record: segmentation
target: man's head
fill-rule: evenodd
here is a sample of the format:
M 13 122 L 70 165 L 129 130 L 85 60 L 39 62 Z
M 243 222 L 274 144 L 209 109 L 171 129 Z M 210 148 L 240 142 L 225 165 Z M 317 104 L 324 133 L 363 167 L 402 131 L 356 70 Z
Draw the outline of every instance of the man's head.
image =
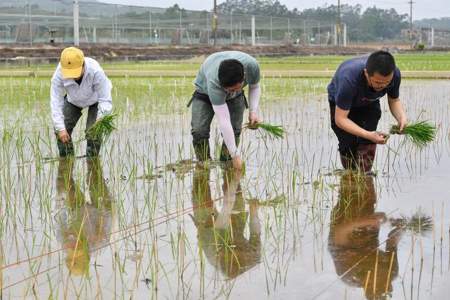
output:
M 380 91 L 384 89 L 389 85 L 393 78 L 396 67 L 394 57 L 388 52 L 379 50 L 375 52 L 370 55 L 367 61 L 364 71 L 368 84 L 371 87 L 376 91 Z
M 243 86 L 244 78 L 244 68 L 241 62 L 235 59 L 229 59 L 222 61 L 219 67 L 218 74 L 220 84 L 224 88 L 229 92 L 235 92 L 241 90 Z
M 73 78 L 71 79 L 76 79 L 80 78 L 83 74 L 84 56 L 83 52 L 79 49 L 75 47 L 68 47 L 63 50 L 61 54 L 60 61 L 62 74 L 64 78 L 68 79 Z

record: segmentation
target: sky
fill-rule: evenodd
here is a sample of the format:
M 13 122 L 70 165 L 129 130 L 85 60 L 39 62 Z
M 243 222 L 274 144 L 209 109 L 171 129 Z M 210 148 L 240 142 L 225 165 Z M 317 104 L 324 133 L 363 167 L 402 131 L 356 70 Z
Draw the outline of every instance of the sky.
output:
M 196 10 L 212 10 L 213 0 L 99 0 L 97 1 L 119 4 L 137 5 L 144 6 L 163 7 L 168 7 L 177 3 L 181 8 Z M 450 17 L 450 0 L 413 0 L 413 19 L 416 20 L 426 18 L 431 18 Z M 341 0 L 341 4 L 345 4 L 354 5 L 360 3 L 364 9 L 368 7 L 375 6 L 379 8 L 395 8 L 399 14 L 409 14 L 409 0 Z M 295 6 L 297 9 L 302 10 L 306 8 L 312 8 L 332 4 L 337 4 L 337 0 L 333 1 L 317 0 L 278 0 L 292 10 Z M 217 0 L 218 4 L 226 1 L 223 0 Z

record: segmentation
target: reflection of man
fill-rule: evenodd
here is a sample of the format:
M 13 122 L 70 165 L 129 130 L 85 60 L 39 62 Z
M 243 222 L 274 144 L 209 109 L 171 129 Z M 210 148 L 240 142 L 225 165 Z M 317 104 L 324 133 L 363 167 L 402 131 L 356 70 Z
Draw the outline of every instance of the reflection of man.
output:
M 3 271 L 4 270 L 0 269 L 0 299 L 2 298 L 3 282 Z M 0 242 L 0 266 L 3 266 L 4 264 L 3 247 L 1 241 Z
M 90 203 L 86 201 L 85 196 L 75 183 L 73 178 L 72 171 L 74 163 L 73 158 L 61 159 L 58 170 L 57 185 L 58 200 L 65 204 L 58 214 L 59 228 L 58 236 L 67 252 L 66 260 L 66 264 L 72 275 L 79 275 L 88 274 L 89 268 L 90 254 L 94 251 L 108 244 L 111 230 L 111 198 L 103 178 L 101 164 L 98 159 L 90 159 L 87 161 L 88 169 L 88 180 Z
M 392 281 L 398 274 L 397 247 L 401 233 L 398 229 L 393 229 L 389 234 L 384 251 L 379 249 L 380 241 L 378 237 L 381 223 L 386 221 L 385 213 L 375 213 L 376 195 L 372 177 L 349 173 L 341 178 L 339 201 L 332 211 L 332 216 L 329 239 L 329 249 L 334 261 L 337 274 L 342 277 L 343 281 L 349 285 L 365 288 L 365 294 L 368 299 L 378 299 L 383 298 L 392 292 Z
M 230 279 L 234 278 L 255 266 L 260 262 L 261 251 L 260 230 L 260 224 L 257 211 L 258 209 L 256 202 L 251 203 L 249 214 L 245 210 L 245 204 L 239 182 L 240 179 L 238 174 L 231 170 L 225 171 L 224 175 L 223 194 L 223 206 L 220 213 L 216 208 L 214 199 L 211 198 L 211 193 L 209 183 L 209 170 L 197 168 L 194 174 L 192 198 L 194 210 L 194 214 L 193 219 L 198 231 L 199 248 L 202 248 L 209 262 L 214 266 L 219 269 Z M 247 239 L 244 234 L 248 217 L 249 215 L 249 227 L 250 235 Z

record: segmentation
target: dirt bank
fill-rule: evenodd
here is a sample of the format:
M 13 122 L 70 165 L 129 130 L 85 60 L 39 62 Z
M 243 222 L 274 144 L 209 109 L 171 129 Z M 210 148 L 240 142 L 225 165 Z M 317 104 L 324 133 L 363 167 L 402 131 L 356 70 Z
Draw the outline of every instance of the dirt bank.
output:
M 96 45 L 94 46 L 85 44 L 80 46 L 88 56 L 94 57 L 105 60 L 148 60 L 171 59 L 183 59 L 210 54 L 217 51 L 232 50 L 240 50 L 256 56 L 260 55 L 275 56 L 304 55 L 328 55 L 345 54 L 352 55 L 370 52 L 383 47 L 372 46 L 330 47 L 310 47 L 298 45 L 292 46 L 254 46 L 256 47 L 238 45 L 211 47 L 213 46 L 153 46 L 131 47 L 128 45 Z M 37 61 L 47 61 L 52 62 L 58 59 L 61 50 L 68 45 L 38 45 L 34 46 L 14 45 L 0 45 L 0 60 L 4 62 Z M 394 51 L 399 51 L 400 47 L 394 47 Z

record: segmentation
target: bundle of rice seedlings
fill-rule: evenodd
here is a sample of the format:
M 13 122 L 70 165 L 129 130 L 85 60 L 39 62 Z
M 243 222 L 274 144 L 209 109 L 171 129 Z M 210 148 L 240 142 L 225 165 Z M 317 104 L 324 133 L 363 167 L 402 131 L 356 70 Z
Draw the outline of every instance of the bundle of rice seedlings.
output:
M 112 113 L 103 117 L 99 120 L 90 128 L 88 130 L 86 134 L 87 137 L 94 140 L 103 140 L 107 138 L 116 128 L 114 123 L 118 115 L 117 113 Z
M 426 145 L 430 142 L 434 140 L 436 133 L 436 127 L 430 123 L 426 121 L 420 121 L 415 123 L 409 124 L 404 128 L 402 132 L 400 132 L 398 125 L 393 125 L 390 130 L 390 134 L 403 134 L 407 136 L 413 144 L 419 147 L 422 147 Z
M 421 212 L 417 212 L 411 217 L 403 216 L 397 219 L 390 219 L 391 225 L 402 228 L 408 230 L 417 234 L 423 234 L 432 230 L 433 228 L 433 222 L 432 217 L 425 215 Z
M 248 123 L 246 123 L 244 127 L 244 128 L 255 129 L 262 129 L 265 133 L 271 137 L 276 138 L 283 138 L 285 132 L 284 128 L 280 125 L 274 125 L 267 123 L 259 123 L 252 125 Z

